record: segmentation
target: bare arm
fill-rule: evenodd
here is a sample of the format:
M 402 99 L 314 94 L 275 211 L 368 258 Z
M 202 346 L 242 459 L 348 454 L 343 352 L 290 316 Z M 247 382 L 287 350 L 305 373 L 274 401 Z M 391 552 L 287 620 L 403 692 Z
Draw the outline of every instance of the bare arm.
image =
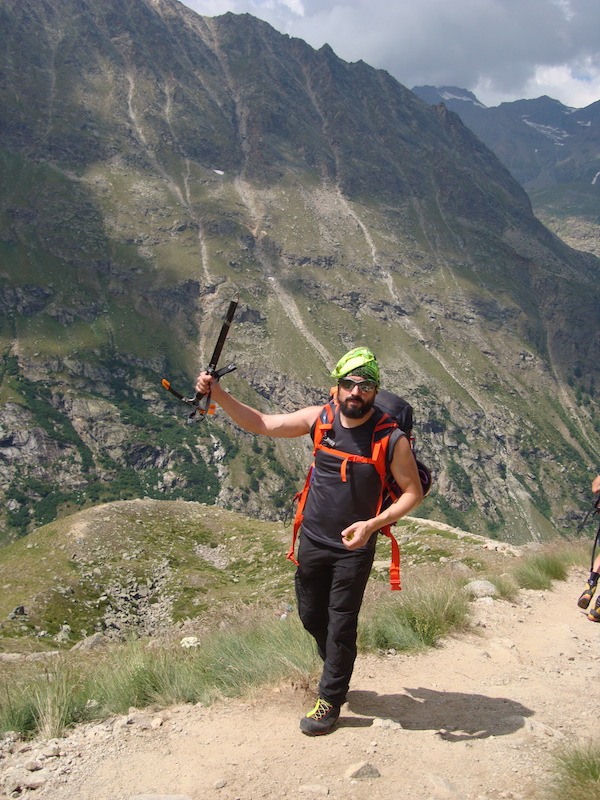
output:
M 376 516 L 368 520 L 356 522 L 342 532 L 342 540 L 346 547 L 351 550 L 365 545 L 371 536 L 385 526 L 390 525 L 409 513 L 420 504 L 423 498 L 423 491 L 414 457 L 407 438 L 402 436 L 395 445 L 390 468 L 393 476 L 403 492 L 401 496 L 386 509 Z
M 274 414 L 265 414 L 239 401 L 225 391 L 213 377 L 203 372 L 197 377 L 196 390 L 205 394 L 210 392 L 214 401 L 241 427 L 251 433 L 279 438 L 290 438 L 302 436 L 309 432 L 321 409 L 319 406 L 306 407 L 290 413 Z
M 592 492 L 595 493 L 600 493 L 600 474 L 593 480 L 592 485 Z

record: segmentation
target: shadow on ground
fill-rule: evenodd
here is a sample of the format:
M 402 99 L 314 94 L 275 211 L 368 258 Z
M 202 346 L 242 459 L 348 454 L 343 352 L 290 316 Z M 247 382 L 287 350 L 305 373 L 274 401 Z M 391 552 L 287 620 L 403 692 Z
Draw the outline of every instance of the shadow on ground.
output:
M 532 710 L 513 700 L 476 694 L 437 691 L 425 688 L 405 689 L 403 694 L 379 694 L 367 691 L 350 691 L 348 698 L 348 706 L 351 712 L 360 716 L 340 718 L 340 727 L 367 727 L 373 724 L 375 718 L 390 720 L 398 723 L 406 730 L 435 730 L 444 739 L 450 741 L 463 741 L 511 734 L 524 726 L 526 718 L 535 714 Z

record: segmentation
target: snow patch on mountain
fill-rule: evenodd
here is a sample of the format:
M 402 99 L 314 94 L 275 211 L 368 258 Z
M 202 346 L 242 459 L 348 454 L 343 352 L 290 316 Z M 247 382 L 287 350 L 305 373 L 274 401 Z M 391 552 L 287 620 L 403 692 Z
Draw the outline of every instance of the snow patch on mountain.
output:
M 557 145 L 564 146 L 566 139 L 570 138 L 570 134 L 553 126 L 532 122 L 526 115 L 521 118 L 523 122 L 536 130 L 540 133 L 549 138 Z
M 486 106 L 476 99 L 476 97 L 469 92 L 465 93 L 457 94 L 456 90 L 452 90 L 444 88 L 440 90 L 440 97 L 444 100 L 454 100 L 472 103 L 474 105 L 481 108 L 486 108 Z

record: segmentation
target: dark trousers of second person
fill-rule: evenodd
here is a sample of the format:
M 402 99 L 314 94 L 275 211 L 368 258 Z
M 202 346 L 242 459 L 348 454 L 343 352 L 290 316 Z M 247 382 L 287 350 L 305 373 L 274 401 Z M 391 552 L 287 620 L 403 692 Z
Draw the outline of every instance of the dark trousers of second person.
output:
M 318 543 L 301 534 L 298 553 L 299 566 L 294 577 L 299 616 L 305 628 L 315 639 L 319 654 L 325 663 L 319 685 L 319 697 L 339 708 L 345 702 L 357 652 L 357 634 L 358 618 L 365 589 L 374 559 L 375 547 L 364 548 L 358 551 L 343 550 Z

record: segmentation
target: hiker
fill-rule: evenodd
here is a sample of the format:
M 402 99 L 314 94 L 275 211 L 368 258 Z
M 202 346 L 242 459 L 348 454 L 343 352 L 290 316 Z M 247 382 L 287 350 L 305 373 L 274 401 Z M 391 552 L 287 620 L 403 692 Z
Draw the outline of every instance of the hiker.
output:
M 593 561 L 589 578 L 585 588 L 578 600 L 577 605 L 584 610 L 587 609 L 596 591 L 600 574 L 600 553 Z M 590 621 L 596 622 L 600 622 L 600 595 L 596 600 L 595 606 L 589 612 L 587 616 Z M 592 482 L 592 492 L 596 494 L 600 493 L 600 473 Z
M 316 704 L 301 720 L 300 729 L 307 735 L 327 734 L 334 727 L 346 698 L 357 652 L 357 623 L 364 592 L 374 558 L 377 533 L 384 525 L 392 524 L 415 508 L 422 501 L 423 491 L 408 439 L 400 433 L 390 444 L 389 464 L 392 475 L 402 491 L 398 499 L 377 514 L 381 492 L 381 480 L 373 465 L 354 461 L 344 463 L 345 477 L 341 478 L 341 461 L 325 448 L 317 451 L 300 532 L 295 585 L 299 616 L 306 630 L 314 637 L 323 665 Z M 374 405 L 380 382 L 379 366 L 373 352 L 361 346 L 350 351 L 340 359 L 331 375 L 337 381 L 337 403 L 329 445 L 341 453 L 370 457 L 375 425 L 385 414 Z M 323 406 L 311 406 L 289 413 L 265 414 L 238 401 L 225 391 L 214 378 L 204 372 L 197 378 L 196 391 L 212 394 L 212 399 L 240 426 L 251 433 L 283 438 L 309 435 L 323 410 Z

